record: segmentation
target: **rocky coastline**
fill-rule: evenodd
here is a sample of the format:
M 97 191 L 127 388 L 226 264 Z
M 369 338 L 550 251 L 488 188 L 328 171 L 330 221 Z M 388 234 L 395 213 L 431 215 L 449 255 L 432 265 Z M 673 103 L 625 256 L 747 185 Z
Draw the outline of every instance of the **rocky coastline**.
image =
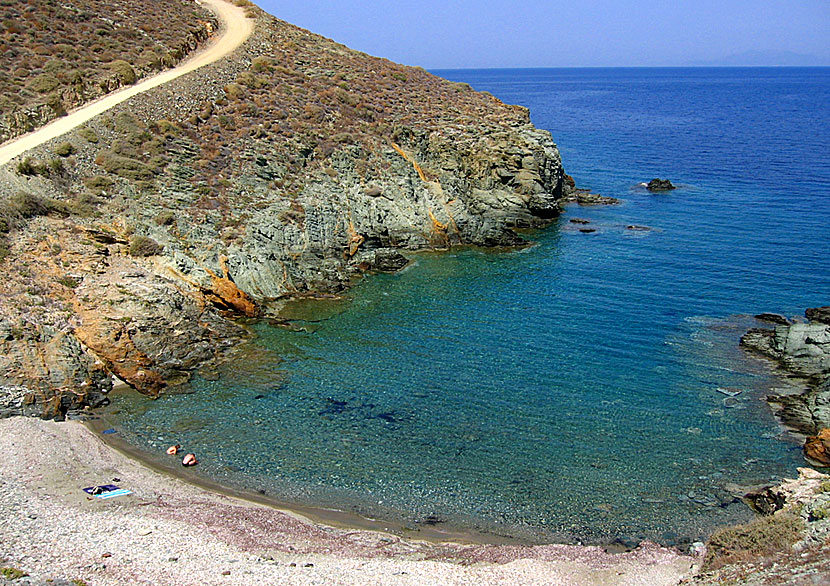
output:
M 804 392 L 781 395 L 769 395 L 767 399 L 785 425 L 801 436 L 817 436 L 822 429 L 830 428 L 830 307 L 808 308 L 805 313 L 806 321 L 795 322 L 777 314 L 762 314 L 756 317 L 775 326 L 771 328 L 752 328 L 740 340 L 741 346 L 751 352 L 773 361 L 785 375 L 802 384 Z
M 249 40 L 229 57 L 122 104 L 58 140 L 29 153 L 30 165 L 7 164 L 0 172 L 0 254 L 5 277 L 0 287 L 0 412 L 58 418 L 103 403 L 113 382 L 122 381 L 151 397 L 188 380 L 198 370 L 212 370 L 250 336 L 240 318 L 273 317 L 288 299 L 342 292 L 368 271 L 398 269 L 406 265 L 405 252 L 465 245 L 516 246 L 525 242 L 515 230 L 549 225 L 572 190 L 566 182 L 557 148 L 548 132 L 532 127 L 527 110 L 413 68 L 370 57 L 281 21 L 251 6 L 247 10 L 257 23 Z

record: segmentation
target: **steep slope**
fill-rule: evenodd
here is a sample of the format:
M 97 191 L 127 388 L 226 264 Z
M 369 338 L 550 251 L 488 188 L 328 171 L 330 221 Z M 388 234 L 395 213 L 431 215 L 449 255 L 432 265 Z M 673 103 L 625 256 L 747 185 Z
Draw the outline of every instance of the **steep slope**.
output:
M 142 0 L 1 0 L 0 6 L 0 143 L 36 128 L 74 108 L 148 75 L 175 65 L 193 50 L 215 30 L 217 21 L 213 14 L 191 0 L 173 0 L 161 3 Z
M 251 38 L 232 56 L 114 108 L 76 131 L 5 168 L 0 180 L 3 185 L 7 251 L 0 288 L 0 376 L 5 376 L 9 410 L 35 412 L 46 406 L 50 417 L 98 398 L 112 372 L 143 392 L 153 394 L 222 357 L 247 333 L 228 317 L 266 315 L 291 295 L 340 291 L 363 272 L 377 268 L 400 268 L 405 261 L 398 251 L 468 244 L 493 246 L 521 244 L 513 229 L 543 226 L 558 214 L 564 177 L 557 149 L 548 133 L 532 127 L 527 111 L 424 71 L 373 58 L 253 10 L 258 22 Z

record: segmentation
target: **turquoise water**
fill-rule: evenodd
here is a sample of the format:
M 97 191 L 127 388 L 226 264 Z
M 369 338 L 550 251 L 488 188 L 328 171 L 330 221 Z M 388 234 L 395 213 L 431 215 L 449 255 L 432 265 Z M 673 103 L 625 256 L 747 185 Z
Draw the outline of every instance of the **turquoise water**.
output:
M 830 69 L 645 70 L 520 70 L 439 72 L 511 102 L 530 106 L 535 125 L 552 130 L 569 172 L 582 184 L 624 200 L 620 207 L 572 208 L 551 228 L 529 235 L 535 246 L 505 253 L 464 248 L 441 254 L 417 254 L 407 271 L 365 279 L 343 302 L 299 307 L 296 322 L 303 332 L 257 325 L 258 339 L 248 358 L 234 365 L 217 381 L 196 381 L 190 393 L 150 401 L 130 395 L 117 398 L 115 424 L 126 440 L 153 451 L 174 442 L 200 454 L 199 474 L 285 500 L 345 510 L 419 526 L 452 527 L 540 541 L 609 541 L 617 537 L 677 543 L 701 538 L 718 525 L 748 519 L 751 513 L 732 497 L 730 483 L 746 485 L 773 481 L 801 464 L 799 445 L 783 432 L 760 397 L 770 389 L 786 384 L 736 347 L 741 332 L 756 323 L 747 315 L 767 310 L 800 315 L 806 307 L 830 303 L 830 174 L 828 167 Z M 682 189 L 655 196 L 635 186 L 656 176 L 672 178 Z M 579 233 L 572 217 L 589 219 L 596 233 Z M 742 389 L 738 397 L 726 397 L 717 388 Z M 649 225 L 650 231 L 628 231 L 628 224 Z

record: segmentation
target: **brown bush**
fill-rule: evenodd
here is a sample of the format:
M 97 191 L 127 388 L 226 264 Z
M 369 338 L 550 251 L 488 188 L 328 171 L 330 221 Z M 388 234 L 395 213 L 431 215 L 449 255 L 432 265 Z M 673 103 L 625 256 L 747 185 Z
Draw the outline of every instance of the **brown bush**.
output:
M 774 515 L 760 518 L 748 524 L 724 528 L 715 532 L 710 539 L 707 548 L 707 554 L 704 564 L 704 570 L 713 570 L 729 563 L 763 559 L 780 552 L 788 552 L 803 533 L 806 527 L 800 516 L 788 511 L 783 511 Z
M 154 240 L 146 236 L 136 235 L 131 240 L 129 246 L 129 253 L 131 256 L 142 257 L 154 256 L 160 254 L 163 249 L 163 247 Z

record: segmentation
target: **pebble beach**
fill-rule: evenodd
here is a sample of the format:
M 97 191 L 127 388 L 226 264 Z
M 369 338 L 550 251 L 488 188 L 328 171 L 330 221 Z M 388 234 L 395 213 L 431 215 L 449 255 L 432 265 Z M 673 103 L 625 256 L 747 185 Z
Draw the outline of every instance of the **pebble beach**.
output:
M 13 580 L 0 578 L 0 584 L 178 585 L 440 585 L 487 584 L 650 586 L 674 585 L 692 573 L 700 560 L 648 542 L 628 553 L 612 554 L 598 547 L 558 545 L 527 546 L 438 543 L 404 539 L 388 532 L 329 527 L 286 511 L 213 492 L 152 470 L 112 448 L 78 421 L 56 422 L 16 417 L 0 420 L 0 550 L 0 567 L 23 571 L 29 575 Z M 94 498 L 83 491 L 84 487 L 113 483 L 133 494 L 107 499 Z

